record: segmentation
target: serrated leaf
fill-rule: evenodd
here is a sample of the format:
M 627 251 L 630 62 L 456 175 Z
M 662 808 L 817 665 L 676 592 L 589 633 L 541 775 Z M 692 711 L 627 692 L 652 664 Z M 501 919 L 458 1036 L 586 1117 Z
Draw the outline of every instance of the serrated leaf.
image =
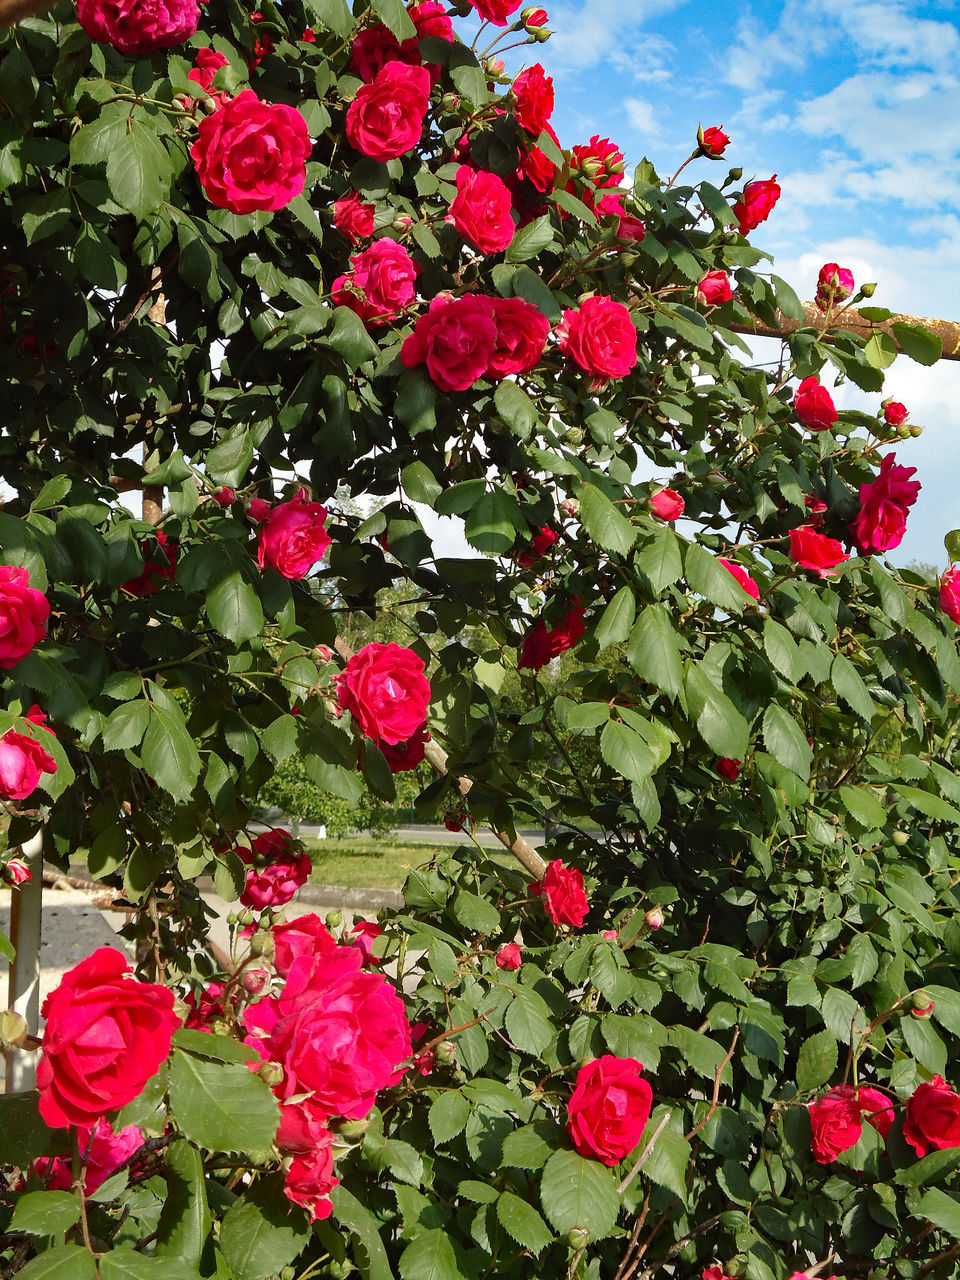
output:
M 801 728 L 789 713 L 776 704 L 771 704 L 764 713 L 762 732 L 767 751 L 782 765 L 806 780 L 809 776 L 812 759 L 812 751 Z
M 558 1150 L 548 1160 L 541 1179 L 540 1192 L 541 1203 L 546 1217 L 560 1235 L 565 1235 L 576 1227 L 582 1228 L 593 1242 L 611 1234 L 615 1228 L 620 1208 L 620 1197 L 617 1191 L 617 1182 L 611 1170 L 595 1161 L 586 1159 L 571 1150 Z
M 866 829 L 882 827 L 886 820 L 887 810 L 868 788 L 843 785 L 838 792 L 841 802 L 856 822 Z
M 690 709 L 698 730 L 707 746 L 718 755 L 725 758 L 742 759 L 746 753 L 749 736 L 749 728 L 745 719 L 732 702 L 714 683 L 707 671 L 699 664 L 691 664 L 684 675 L 684 686 Z
M 417 30 L 402 0 L 371 0 L 371 7 L 381 20 L 389 29 L 399 42 L 417 36 Z
M 460 1268 L 452 1242 L 446 1232 L 436 1229 L 423 1232 L 401 1254 L 398 1267 L 402 1280 L 466 1280 Z
M 503 1141 L 502 1162 L 505 1166 L 532 1170 L 541 1169 L 562 1140 L 562 1130 L 548 1122 L 538 1122 L 524 1126 L 509 1133 Z
M 823 1030 L 805 1039 L 800 1048 L 797 1060 L 796 1079 L 797 1088 L 801 1092 L 811 1091 L 827 1083 L 836 1071 L 838 1060 L 838 1041 L 830 1030 Z
M 916 1207 L 915 1214 L 928 1219 L 956 1239 L 960 1239 L 960 1201 L 933 1187 L 923 1195 Z
M 556 1034 L 551 1020 L 549 1007 L 539 995 L 530 988 L 519 986 L 514 989 L 514 994 L 506 1011 L 505 1018 L 506 1029 L 511 1041 L 520 1049 L 536 1056 L 541 1056 L 554 1039 Z
M 310 1224 L 306 1213 L 285 1197 L 283 1174 L 275 1174 L 259 1180 L 232 1205 L 225 1215 L 220 1229 L 219 1246 L 232 1276 L 239 1280 L 264 1280 L 275 1275 L 295 1260 L 311 1238 Z
M 240 570 L 236 569 L 219 579 L 206 593 L 206 611 L 211 623 L 222 636 L 236 644 L 249 640 L 261 632 L 264 622 L 264 614 L 258 594 L 250 583 L 245 580 Z
M 141 748 L 141 756 L 144 766 L 156 782 L 176 800 L 184 801 L 188 799 L 199 776 L 201 764 L 195 741 L 187 728 L 182 713 L 175 703 L 161 704 L 157 697 L 157 686 L 151 681 L 149 685 L 152 699 L 150 719 Z
M 636 605 L 632 588 L 625 585 L 616 592 L 605 609 L 597 625 L 595 633 L 598 644 L 603 648 L 615 643 L 626 641 L 629 636 L 635 620 Z
M 110 192 L 117 204 L 142 219 L 159 206 L 168 194 L 172 167 L 169 154 L 153 130 L 144 126 L 135 119 L 130 119 L 124 134 L 114 142 L 107 157 L 106 174 Z
M 469 1100 L 457 1090 L 450 1090 L 439 1095 L 432 1103 L 428 1115 L 429 1125 L 435 1141 L 439 1146 L 450 1141 L 463 1131 L 471 1111 Z
M 835 691 L 851 708 L 854 712 L 869 723 L 874 715 L 876 708 L 856 667 L 843 654 L 836 654 L 831 669 L 831 681 Z
M 169 1090 L 172 1113 L 181 1131 L 196 1145 L 211 1151 L 240 1151 L 258 1154 L 269 1150 L 276 1134 L 280 1116 L 278 1104 L 268 1087 L 244 1065 L 212 1061 L 175 1049 L 170 1070 Z M 237 1122 L 237 1116 L 243 1116 L 243 1124 Z
M 505 1190 L 500 1196 L 496 1205 L 497 1218 L 508 1234 L 522 1246 L 535 1254 L 539 1254 L 554 1238 L 552 1233 L 537 1210 L 514 1193 Z
M 505 261 L 509 263 L 525 262 L 550 249 L 554 242 L 554 233 L 549 215 L 542 215 L 518 230 L 505 252 Z
M 627 654 L 628 662 L 641 678 L 658 688 L 662 689 L 672 697 L 677 695 L 682 684 L 683 670 L 680 652 L 681 638 L 671 615 L 662 605 L 656 604 L 647 607 L 641 614 L 631 633 Z
M 401 473 L 401 484 L 404 491 L 412 501 L 420 502 L 432 507 L 443 488 L 431 471 L 423 462 L 417 460 L 405 466 Z
M 683 575 L 683 563 L 680 540 L 672 529 L 664 526 L 656 530 L 651 541 L 644 546 L 637 554 L 636 559 L 637 566 L 649 579 L 654 592 L 658 594 L 666 587 L 677 581 Z
M 691 590 L 725 611 L 739 613 L 748 605 L 752 603 L 752 599 L 728 569 L 714 556 L 699 544 L 689 543 L 684 548 L 684 575 Z
M 586 484 L 580 496 L 580 518 L 584 528 L 596 544 L 604 550 L 623 555 L 629 551 L 639 536 L 639 529 L 627 519 L 613 502 L 594 485 Z
M 660 763 L 657 756 L 638 733 L 624 724 L 611 718 L 605 726 L 601 734 L 600 742 L 601 754 L 605 762 L 621 776 L 633 782 L 642 783 L 654 772 Z
M 334 1219 L 348 1228 L 355 1238 L 356 1258 L 363 1280 L 394 1280 L 394 1274 L 379 1234 L 379 1224 L 370 1212 L 349 1192 L 342 1185 L 333 1188 L 331 1194 L 334 1210 Z
M 15 1233 L 40 1236 L 50 1236 L 62 1234 L 68 1230 L 79 1220 L 81 1205 L 77 1195 L 64 1191 L 36 1191 L 23 1194 L 17 1199 L 9 1229 Z
M 97 1280 L 97 1270 L 93 1255 L 84 1247 L 73 1245 L 64 1245 L 44 1252 L 25 1264 L 23 1268 L 16 1273 L 19 1280 Z
M 921 325 L 911 325 L 899 322 L 892 322 L 891 329 L 896 340 L 905 354 L 915 361 L 927 366 L 935 364 L 942 356 L 942 343 L 940 337 Z

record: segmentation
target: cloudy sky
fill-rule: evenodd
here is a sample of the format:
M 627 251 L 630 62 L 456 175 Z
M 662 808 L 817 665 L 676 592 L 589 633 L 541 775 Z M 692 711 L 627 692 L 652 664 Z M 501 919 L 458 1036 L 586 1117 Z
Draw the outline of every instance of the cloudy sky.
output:
M 778 271 L 809 300 L 820 265 L 834 260 L 853 269 L 857 282 L 877 281 L 874 303 L 907 313 L 960 319 L 960 3 L 889 0 L 544 0 L 555 35 L 545 44 L 511 54 L 540 60 L 554 79 L 558 99 L 553 121 L 565 147 L 599 133 L 619 143 L 630 164 L 647 155 L 661 174 L 670 175 L 694 146 L 697 125 L 721 125 L 733 140 L 722 163 L 698 162 L 704 177 L 726 173 L 726 163 L 743 166 L 745 178 L 778 176 L 784 194 L 770 219 L 750 239 L 775 255 Z M 960 362 L 945 362 L 928 369 L 901 356 L 888 374 L 887 391 L 908 405 L 912 421 L 925 425 L 923 437 L 898 446 L 898 461 L 915 467 L 924 486 L 895 559 L 945 565 L 943 534 L 960 524 Z M 841 405 L 865 404 L 857 388 L 843 388 L 837 398 Z

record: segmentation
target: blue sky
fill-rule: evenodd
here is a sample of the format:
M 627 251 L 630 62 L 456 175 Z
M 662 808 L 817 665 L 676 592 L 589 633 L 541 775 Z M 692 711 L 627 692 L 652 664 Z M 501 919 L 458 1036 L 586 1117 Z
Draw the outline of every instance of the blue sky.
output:
M 875 304 L 919 315 L 960 318 L 960 3 L 923 3 L 918 0 L 747 0 L 741 3 L 677 0 L 545 0 L 554 35 L 549 42 L 510 54 L 541 62 L 554 78 L 558 102 L 553 121 L 565 147 L 599 133 L 617 141 L 631 164 L 646 154 L 662 174 L 670 175 L 694 146 L 697 123 L 721 125 L 733 140 L 722 163 L 699 162 L 687 172 L 724 173 L 728 164 L 742 166 L 746 178 L 778 175 L 784 193 L 775 211 L 750 239 L 776 256 L 777 271 L 810 299 L 819 267 L 832 259 L 853 270 L 857 281 L 877 281 Z M 901 357 L 888 373 L 887 393 L 905 402 L 925 435 L 897 447 L 898 462 L 915 466 L 924 488 L 909 520 L 907 537 L 891 558 L 902 563 L 916 559 L 944 567 L 943 533 L 960 525 L 960 362 L 942 362 L 930 370 Z M 875 407 L 878 400 L 845 386 L 836 393 L 839 405 Z

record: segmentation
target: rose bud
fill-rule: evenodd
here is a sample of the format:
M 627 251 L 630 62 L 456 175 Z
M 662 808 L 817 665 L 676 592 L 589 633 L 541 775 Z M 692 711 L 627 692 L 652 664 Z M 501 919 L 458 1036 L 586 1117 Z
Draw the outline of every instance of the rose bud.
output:
M 22 1046 L 28 1035 L 29 1029 L 26 1021 L 19 1013 L 9 1010 L 0 1013 L 0 1051 L 7 1052 L 12 1049 Z
M 602 934 L 603 939 L 612 942 L 619 940 L 619 932 L 615 929 L 604 930 Z
M 265 500 L 258 497 L 253 497 L 249 502 L 247 506 L 247 514 L 250 519 L 256 523 L 260 523 L 269 516 L 271 509 L 271 505 Z
M 892 426 L 900 426 L 906 419 L 908 415 L 908 411 L 905 405 L 889 398 L 882 403 L 883 414 L 885 422 Z
M 444 818 L 444 825 L 446 829 L 452 832 L 458 832 L 462 831 L 465 823 L 465 816 L 456 814 L 447 814 Z
M 529 30 L 542 27 L 548 22 L 548 16 L 547 11 L 542 8 L 532 7 L 522 9 L 520 17 L 525 28 Z
M 342 913 L 339 909 L 335 909 L 326 913 L 324 920 L 326 927 L 331 930 L 335 930 L 341 926 L 343 920 Z
M 664 920 L 663 912 L 660 906 L 656 906 L 645 913 L 645 921 L 648 927 L 652 930 L 658 930 L 662 927 Z
M 333 651 L 331 647 L 324 644 L 320 644 L 315 647 L 315 652 L 320 660 L 325 662 L 330 661 L 333 655 Z
M 706 129 L 698 128 L 697 136 L 700 152 L 703 156 L 718 160 L 723 154 L 730 141 L 729 136 L 724 133 L 720 127 L 711 126 Z
M 495 958 L 496 967 L 505 971 L 514 971 L 520 968 L 522 963 L 520 946 L 516 942 L 506 944 L 499 950 Z
M 257 1074 L 271 1089 L 281 1084 L 284 1079 L 284 1072 L 283 1067 L 278 1063 L 270 1061 L 263 1063 L 257 1071 Z
M 921 1019 L 930 1017 L 934 1008 L 934 1001 L 925 990 L 921 989 L 913 993 L 910 1012 L 913 1017 Z
M 242 985 L 247 994 L 252 995 L 260 994 L 270 983 L 270 973 L 264 968 L 252 968 L 244 971 L 242 979 Z
M 590 1241 L 590 1236 L 586 1229 L 582 1227 L 576 1227 L 571 1229 L 567 1236 L 567 1242 L 571 1249 L 578 1250 L 584 1249 Z
M 445 1040 L 436 1046 L 436 1053 L 437 1061 L 449 1065 L 454 1063 L 456 1056 L 456 1047 L 452 1042 Z
M 26 863 L 19 859 L 11 859 L 2 869 L 0 876 L 3 883 L 12 887 L 17 887 L 31 879 L 31 872 Z
M 236 500 L 236 493 L 234 489 L 227 486 L 221 486 L 212 495 L 215 502 L 224 509 L 228 509 Z
M 560 503 L 560 511 L 571 518 L 575 518 L 579 512 L 579 502 L 577 499 L 567 498 Z
M 651 512 L 660 519 L 670 523 L 675 520 L 683 513 L 685 505 L 684 500 L 676 491 L 670 488 L 665 488 L 660 490 L 650 498 L 649 505 Z

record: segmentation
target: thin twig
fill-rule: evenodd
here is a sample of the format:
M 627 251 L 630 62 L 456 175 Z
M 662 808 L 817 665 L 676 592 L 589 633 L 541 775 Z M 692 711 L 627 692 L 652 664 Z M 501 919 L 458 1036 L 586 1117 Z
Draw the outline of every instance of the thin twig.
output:
M 629 1172 L 620 1183 L 617 1189 L 618 1194 L 622 1194 L 632 1181 L 648 1158 L 657 1139 L 671 1118 L 673 1108 L 669 1109 L 660 1121 Z
M 732 1059 L 740 1034 L 740 1028 L 736 1026 L 729 1050 L 716 1070 L 712 1099 L 707 1112 L 704 1116 L 685 1136 L 688 1141 L 697 1135 L 707 1124 L 717 1108 L 722 1075 L 725 1069 Z

